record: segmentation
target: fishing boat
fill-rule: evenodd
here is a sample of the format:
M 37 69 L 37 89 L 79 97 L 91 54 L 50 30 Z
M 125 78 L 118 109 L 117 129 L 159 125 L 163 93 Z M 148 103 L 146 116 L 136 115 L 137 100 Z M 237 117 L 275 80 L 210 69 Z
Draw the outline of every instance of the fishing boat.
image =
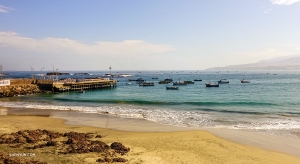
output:
M 217 82 L 220 84 L 228 84 L 230 82 L 225 79 L 221 79 Z
M 138 85 L 140 86 L 154 86 L 154 83 L 152 82 L 143 82 Z
M 76 92 L 78 93 L 82 93 L 86 92 L 82 89 L 81 89 Z
M 250 81 L 248 80 L 243 80 L 245 79 L 241 80 L 241 83 L 250 83 Z
M 138 78 L 136 81 L 137 84 L 140 84 L 145 82 L 146 81 L 141 78 Z
M 173 82 L 173 85 L 187 85 L 187 83 L 183 81 L 180 81 L 180 78 L 179 81 Z
M 166 89 L 169 90 L 178 90 L 179 88 L 180 87 L 172 86 L 166 86 Z
M 167 84 L 173 81 L 172 79 L 164 79 L 163 81 L 159 81 L 159 84 Z
M 202 79 L 194 79 L 194 81 L 202 81 Z
M 205 84 L 207 88 L 208 87 L 219 87 L 219 83 L 217 84 L 211 84 L 210 82 Z
M 189 81 L 183 81 L 187 84 L 194 84 L 194 81 L 188 80 Z

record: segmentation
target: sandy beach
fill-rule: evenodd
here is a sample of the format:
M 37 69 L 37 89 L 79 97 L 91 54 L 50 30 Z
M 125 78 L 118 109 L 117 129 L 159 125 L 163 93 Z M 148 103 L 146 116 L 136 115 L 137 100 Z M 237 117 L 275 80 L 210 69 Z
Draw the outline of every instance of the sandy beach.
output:
M 217 163 L 252 163 L 272 163 L 293 164 L 300 163 L 299 146 L 299 139 L 291 138 L 287 141 L 282 137 L 246 132 L 228 131 L 220 129 L 214 129 L 207 131 L 176 127 L 159 124 L 139 119 L 129 119 L 117 118 L 106 115 L 84 114 L 78 112 L 11 108 L 0 108 L 0 134 L 16 132 L 20 130 L 27 130 L 44 129 L 62 132 L 76 131 L 77 132 L 98 134 L 102 136 L 101 141 L 106 143 L 119 142 L 130 148 L 130 151 L 121 157 L 129 161 L 125 163 L 143 163 L 147 164 L 156 163 L 170 164 L 183 163 Z M 14 152 L 19 153 L 30 152 L 35 153 L 35 157 L 23 157 L 50 163 L 96 163 L 99 154 L 93 153 L 70 155 L 63 155 L 51 152 L 56 150 L 44 148 L 33 150 L 14 149 L 5 145 L 1 145 L 0 153 L 7 154 Z

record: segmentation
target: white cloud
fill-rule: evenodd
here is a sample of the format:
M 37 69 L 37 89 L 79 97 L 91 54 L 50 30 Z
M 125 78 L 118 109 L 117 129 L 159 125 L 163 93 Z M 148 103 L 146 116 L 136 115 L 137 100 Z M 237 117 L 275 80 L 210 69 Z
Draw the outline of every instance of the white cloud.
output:
M 272 0 L 270 1 L 274 4 L 281 5 L 291 5 L 295 3 L 300 2 L 300 0 Z
M 13 10 L 13 8 L 5 7 L 7 6 L 0 5 L 0 12 L 5 13 L 7 13 L 11 10 Z
M 168 45 L 161 45 L 153 44 L 146 42 L 142 40 L 125 40 L 121 42 L 96 42 L 92 44 L 85 44 L 78 41 L 65 38 L 57 38 L 49 37 L 39 40 L 32 38 L 20 36 L 20 35 L 14 32 L 0 32 L 0 48 L 12 48 L 16 50 L 24 51 L 43 52 L 58 54 L 70 54 L 93 55 L 95 54 L 100 55 L 127 55 L 150 54 L 161 53 L 175 50 L 174 46 Z

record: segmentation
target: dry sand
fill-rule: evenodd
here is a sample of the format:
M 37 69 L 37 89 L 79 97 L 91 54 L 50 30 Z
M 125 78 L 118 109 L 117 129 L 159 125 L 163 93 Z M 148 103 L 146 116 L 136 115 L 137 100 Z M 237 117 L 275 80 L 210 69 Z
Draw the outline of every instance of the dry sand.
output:
M 91 126 L 75 125 L 79 120 L 75 121 L 79 113 L 69 112 L 68 116 L 74 118 L 69 120 L 69 123 L 73 123 L 74 125 L 65 124 L 65 120 L 61 119 L 47 117 L 53 115 L 53 111 L 49 110 L 41 113 L 33 111 L 21 114 L 19 109 L 6 109 L 2 108 L 1 114 L 10 114 L 0 116 L 0 134 L 14 132 L 26 129 L 32 130 L 37 129 L 46 129 L 61 132 L 73 131 L 82 132 L 92 132 L 104 136 L 101 140 L 107 143 L 120 142 L 132 150 L 122 157 L 130 160 L 126 163 L 132 163 L 136 164 L 140 163 L 151 164 L 157 163 L 170 164 L 184 163 L 191 164 L 200 163 L 215 164 L 226 163 L 230 164 L 235 163 L 261 163 L 265 164 L 267 163 L 274 164 L 278 163 L 287 164 L 300 163 L 300 158 L 292 155 L 277 152 L 263 149 L 258 147 L 248 146 L 225 140 L 205 131 L 196 130 L 184 131 L 179 128 L 172 128 L 169 126 L 160 126 L 150 123 L 142 124 L 146 122 L 140 120 L 130 121 L 126 119 L 118 122 L 107 116 L 106 120 L 102 117 L 103 125 L 108 128 L 90 127 L 94 124 L 88 121 L 93 120 L 91 114 L 87 119 L 84 115 L 81 119 L 86 119 L 87 124 L 91 124 Z M 83 154 L 70 156 L 56 155 L 55 153 L 39 151 L 36 154 L 35 159 L 52 163 L 96 163 L 97 154 Z M 56 117 L 66 117 L 65 111 L 56 112 Z M 126 129 L 126 125 L 123 121 L 128 123 L 127 131 L 113 130 L 119 126 Z M 8 153 L 14 150 L 8 149 L 0 149 L 0 151 Z M 144 127 L 143 132 L 139 132 L 140 127 Z M 154 128 L 156 132 L 146 131 Z M 170 132 L 163 132 L 162 129 L 166 129 Z M 36 116 L 27 116 L 29 114 Z

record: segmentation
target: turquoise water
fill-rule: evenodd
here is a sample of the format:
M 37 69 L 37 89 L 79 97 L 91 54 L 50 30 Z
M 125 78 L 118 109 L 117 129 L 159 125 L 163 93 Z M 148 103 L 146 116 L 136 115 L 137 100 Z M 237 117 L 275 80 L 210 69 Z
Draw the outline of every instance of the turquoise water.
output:
M 0 106 L 63 110 L 74 110 L 88 113 L 103 114 L 107 114 L 119 117 L 144 119 L 155 122 L 183 127 L 216 128 L 241 129 L 248 129 L 291 135 L 296 134 L 300 129 L 300 73 L 291 71 L 287 72 L 280 71 L 274 72 L 211 72 L 189 71 L 154 71 L 130 72 L 119 72 L 133 75 L 129 78 L 142 78 L 148 81 L 154 82 L 155 86 L 142 87 L 131 81 L 132 85 L 126 85 L 128 78 L 117 78 L 118 82 L 116 89 L 88 90 L 82 94 L 74 92 L 68 92 L 56 94 L 44 94 L 0 99 Z M 179 90 L 166 90 L 166 84 L 158 84 L 158 81 L 167 78 L 171 78 L 175 81 L 182 80 L 191 80 L 200 78 L 204 81 L 195 81 L 195 84 L 190 84 L 186 86 L 179 86 Z M 205 83 L 210 82 L 215 82 L 222 78 L 226 78 L 230 84 L 222 84 L 217 88 L 209 88 L 205 87 Z M 30 72 L 11 72 L 9 76 L 30 76 Z M 92 72 L 93 76 L 103 75 L 108 72 Z M 250 80 L 250 83 L 241 83 L 240 79 Z M 156 76 L 159 79 L 151 79 Z

